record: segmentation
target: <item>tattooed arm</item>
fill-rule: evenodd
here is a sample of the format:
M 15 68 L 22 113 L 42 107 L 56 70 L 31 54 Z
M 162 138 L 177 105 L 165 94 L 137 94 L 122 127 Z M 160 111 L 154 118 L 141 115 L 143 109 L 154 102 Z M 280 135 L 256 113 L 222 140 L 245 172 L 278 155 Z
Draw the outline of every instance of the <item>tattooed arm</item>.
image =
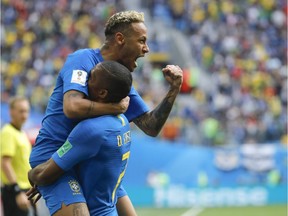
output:
M 101 103 L 93 101 L 86 99 L 84 94 L 78 91 L 74 90 L 70 90 L 64 94 L 63 110 L 65 115 L 69 118 L 85 119 L 86 118 L 93 117 L 105 114 L 118 114 L 123 113 L 127 110 L 129 103 L 129 97 L 124 98 L 120 103 Z
M 183 80 L 183 73 L 179 66 L 172 65 L 168 65 L 162 70 L 165 78 L 170 85 L 170 89 L 165 97 L 155 109 L 139 117 L 133 121 L 140 129 L 148 135 L 154 137 L 158 135 L 166 121 L 172 109 L 175 100 L 180 90 Z

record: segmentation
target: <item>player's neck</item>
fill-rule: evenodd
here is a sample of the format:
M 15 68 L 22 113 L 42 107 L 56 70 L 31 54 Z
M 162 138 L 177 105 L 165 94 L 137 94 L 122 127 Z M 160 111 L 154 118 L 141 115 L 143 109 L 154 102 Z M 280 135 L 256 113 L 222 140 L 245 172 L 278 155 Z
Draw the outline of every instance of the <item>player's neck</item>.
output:
M 117 52 L 118 53 L 115 49 L 115 46 L 112 46 L 114 45 L 106 41 L 103 45 L 100 50 L 100 52 L 104 60 L 109 60 L 116 61 L 118 60 L 118 56 Z

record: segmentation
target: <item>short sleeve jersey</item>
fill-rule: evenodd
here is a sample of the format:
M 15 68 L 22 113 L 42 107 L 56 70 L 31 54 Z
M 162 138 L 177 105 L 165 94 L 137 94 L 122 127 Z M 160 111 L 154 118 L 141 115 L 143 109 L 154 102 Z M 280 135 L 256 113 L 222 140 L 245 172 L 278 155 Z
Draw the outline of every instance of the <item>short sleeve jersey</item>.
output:
M 83 192 L 90 210 L 90 215 L 109 215 L 116 211 L 117 192 L 124 176 L 130 154 L 131 138 L 129 123 L 124 115 L 113 116 L 109 115 L 105 115 L 94 119 L 88 119 L 81 122 L 75 127 L 64 144 L 52 157 L 56 164 L 66 171 L 75 166 L 79 182 L 82 186 Z
M 67 56 L 66 61 L 57 78 L 56 84 L 48 103 L 45 115 L 42 122 L 42 126 L 38 135 L 30 157 L 30 163 L 33 168 L 40 163 L 44 162 L 49 159 L 54 152 L 65 142 L 69 134 L 79 121 L 67 118 L 63 111 L 63 97 L 66 92 L 70 90 L 75 90 L 83 93 L 88 96 L 88 92 L 87 81 L 89 77 L 91 69 L 100 62 L 102 62 L 103 58 L 100 52 L 100 49 L 81 49 Z M 150 110 L 133 86 L 129 94 L 130 100 L 130 104 L 126 113 L 125 114 L 129 122 Z
M 0 136 L 1 140 L 0 145 L 0 149 L 1 157 L 6 156 L 11 157 L 12 166 L 15 172 L 18 184 L 21 189 L 26 189 L 30 188 L 30 185 L 27 174 L 30 169 L 29 161 L 29 157 L 31 150 L 31 144 L 25 132 L 17 129 L 10 124 L 7 124 L 2 128 Z M 3 184 L 7 184 L 8 182 L 7 178 L 2 169 L 1 172 L 1 180 Z

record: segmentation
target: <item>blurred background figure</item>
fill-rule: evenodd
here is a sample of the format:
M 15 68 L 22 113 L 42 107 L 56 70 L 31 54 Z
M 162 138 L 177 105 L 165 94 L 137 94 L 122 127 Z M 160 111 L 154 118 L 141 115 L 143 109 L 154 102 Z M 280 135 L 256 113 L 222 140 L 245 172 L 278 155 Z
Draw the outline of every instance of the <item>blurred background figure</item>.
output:
M 28 161 L 31 149 L 31 145 L 26 134 L 22 131 L 22 127 L 28 118 L 30 110 L 30 105 L 28 99 L 21 97 L 12 97 L 9 103 L 10 116 L 11 120 L 1 129 L 1 179 L 2 185 L 1 190 L 1 194 L 4 216 L 27 216 L 31 208 L 33 208 L 34 216 L 37 215 L 35 206 L 30 203 L 26 196 L 25 191 L 30 188 L 30 184 L 28 180 L 27 172 L 30 170 L 30 166 Z

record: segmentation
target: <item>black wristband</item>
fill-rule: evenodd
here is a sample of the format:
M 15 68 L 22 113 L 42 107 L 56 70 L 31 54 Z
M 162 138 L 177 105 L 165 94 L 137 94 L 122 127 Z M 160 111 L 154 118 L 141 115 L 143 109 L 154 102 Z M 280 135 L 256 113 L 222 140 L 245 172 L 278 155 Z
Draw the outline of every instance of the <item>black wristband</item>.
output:
M 11 187 L 15 196 L 19 194 L 21 191 L 21 190 L 18 185 L 17 183 L 13 184 L 12 183 Z

